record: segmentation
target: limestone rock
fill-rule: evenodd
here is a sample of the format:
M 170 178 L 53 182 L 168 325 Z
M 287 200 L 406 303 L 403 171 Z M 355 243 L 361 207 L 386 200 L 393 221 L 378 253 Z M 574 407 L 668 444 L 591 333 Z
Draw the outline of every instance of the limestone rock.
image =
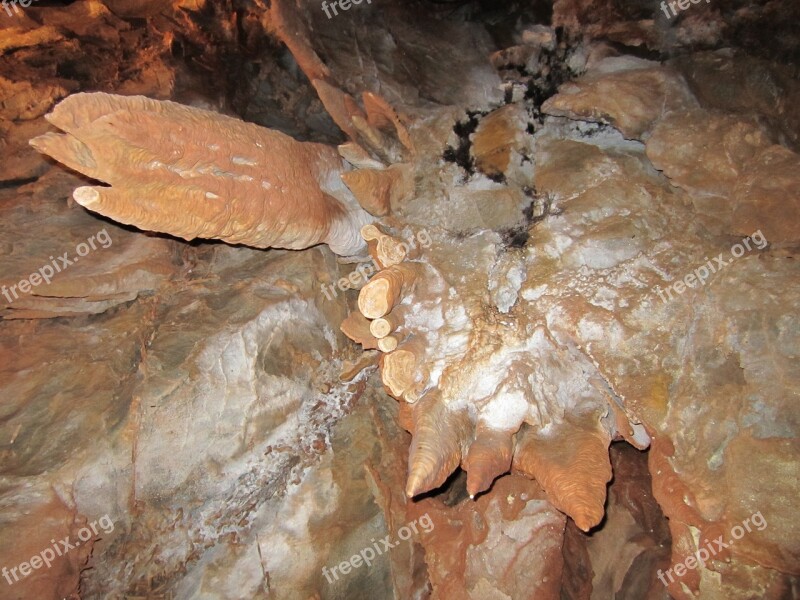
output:
M 701 110 L 676 113 L 660 122 L 647 144 L 647 153 L 654 165 L 665 173 L 673 183 L 688 191 L 698 211 L 721 223 L 727 232 L 746 235 L 759 231 L 772 243 L 797 242 L 800 235 L 796 221 L 784 216 L 797 210 L 800 185 L 799 156 L 786 148 L 773 143 L 768 132 L 752 119 Z
M 79 207 L 69 207 L 65 200 L 78 180 L 75 176 L 51 171 L 37 181 L 19 188 L 21 205 L 6 201 L 0 205 L 0 212 L 7 228 L 0 232 L 0 245 L 4 268 L 0 281 L 0 317 L 7 319 L 47 318 L 100 313 L 144 295 L 148 296 L 165 287 L 169 278 L 179 272 L 173 258 L 174 246 L 165 238 L 142 236 L 114 225 L 97 221 Z M 38 235 L 43 227 L 56 227 L 62 233 L 57 239 Z M 63 201 L 55 206 L 50 198 L 59 198 Z
M 0 564 L 12 567 L 106 514 L 115 525 L 3 593 L 19 600 L 82 598 L 499 598 L 788 598 L 798 589 L 798 398 L 800 394 L 796 196 L 792 69 L 741 56 L 742 50 L 777 63 L 797 54 L 796 3 L 701 4 L 670 21 L 655 3 L 579 0 L 535 4 L 360 2 L 330 18 L 311 0 L 236 3 L 178 0 L 127 7 L 148 17 L 122 20 L 95 2 L 31 6 L 11 26 L 0 11 L 0 73 L 7 96 L 0 201 L 0 280 L 14 284 L 64 242 L 69 250 L 105 228 L 114 245 L 88 253 L 45 288 L 6 307 L 0 331 Z M 289 252 L 185 241 L 118 227 L 68 202 L 69 190 L 86 182 L 55 165 L 18 153 L 62 92 L 144 93 L 276 129 L 298 139 L 325 143 L 359 170 L 406 170 L 403 189 L 369 240 L 382 272 L 361 290 L 378 290 L 390 312 L 347 332 L 367 342 L 393 340 L 398 347 L 362 355 L 338 328 L 359 309 L 356 292 L 323 293 L 368 256 L 337 260 L 325 247 Z M 735 542 L 699 566 L 677 568 L 718 538 Z M 367 565 L 352 561 L 381 540 L 400 542 Z M 563 116 L 542 116 L 542 104 L 585 68 L 549 105 L 564 102 Z M 362 176 L 361 192 L 378 182 L 378 199 L 396 191 L 371 174 Z M 698 43 L 737 46 L 735 52 L 693 52 Z M 394 254 L 389 246 L 414 239 L 425 243 Z M 337 171 L 325 184 L 343 190 Z
M 577 81 L 564 84 L 559 90 L 559 94 L 547 100 L 542 109 L 548 114 L 611 124 L 622 132 L 626 138 L 641 139 L 648 137 L 655 123 L 670 113 L 695 107 L 697 103 L 685 82 L 677 73 L 661 68 L 642 68 L 607 71 L 602 62 L 594 67 L 601 73 L 595 74 L 591 71 Z

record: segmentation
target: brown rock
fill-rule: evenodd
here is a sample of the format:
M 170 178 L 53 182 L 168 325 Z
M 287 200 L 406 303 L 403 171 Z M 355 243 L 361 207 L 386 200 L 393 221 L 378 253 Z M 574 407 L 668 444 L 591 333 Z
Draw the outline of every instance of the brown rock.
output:
M 494 177 L 501 175 L 506 175 L 512 156 L 512 152 L 519 152 L 525 145 L 524 139 L 526 123 L 524 110 L 518 105 L 511 104 L 494 111 L 482 119 L 473 137 L 472 153 L 475 158 L 477 168 L 487 176 Z
M 482 495 L 472 502 L 466 495 L 464 477 L 453 480 L 448 507 L 438 498 L 425 499 L 415 505 L 412 514 L 428 513 L 434 525 L 434 534 L 422 539 L 435 598 L 447 599 L 456 597 L 477 600 L 485 598 L 509 599 L 558 598 L 563 560 L 561 549 L 565 521 L 563 515 L 552 508 L 544 499 L 544 494 L 536 483 L 514 475 L 500 478 L 494 483 L 491 493 Z M 528 565 L 525 569 L 514 568 L 518 564 Z
M 751 119 L 702 110 L 694 110 L 672 114 L 660 121 L 646 145 L 647 157 L 675 184 L 697 196 L 715 195 L 722 199 L 728 198 L 734 185 L 750 168 L 757 155 L 773 143 L 767 131 Z
M 0 279 L 0 286 L 6 291 L 0 298 L 0 317 L 7 319 L 42 318 L 99 313 L 145 294 L 150 294 L 165 287 L 170 276 L 176 273 L 172 242 L 163 238 L 144 236 L 98 220 L 82 209 L 63 201 L 54 204 L 50 198 L 66 199 L 78 180 L 75 176 L 51 170 L 49 174 L 18 190 L 26 202 L 23 209 L 12 203 L 0 203 L 0 212 L 9 229 L 0 233 L 0 248 L 4 269 Z M 39 235 L 43 220 L 60 231 L 59 238 Z
M 793 216 L 800 214 L 800 156 L 784 147 L 775 145 L 762 151 L 749 165 L 748 171 L 736 184 L 733 191 L 733 215 L 732 232 L 746 236 L 760 230 L 770 243 L 797 243 L 800 239 L 800 220 Z
M 795 219 L 787 219 L 785 215 L 795 213 L 800 205 L 800 157 L 786 148 L 773 144 L 767 131 L 752 119 L 698 110 L 682 113 L 675 113 L 660 122 L 647 143 L 646 152 L 651 161 L 674 183 L 690 193 L 697 210 L 711 219 L 720 222 L 726 232 L 747 235 L 760 231 L 772 243 L 796 242 L 800 237 L 800 226 Z
M 674 71 L 659 67 L 652 67 L 614 72 L 591 72 L 577 81 L 565 84 L 559 88 L 559 94 L 547 100 L 541 109 L 548 114 L 611 124 L 622 132 L 625 137 L 635 139 L 646 139 L 657 122 L 671 112 L 687 110 L 697 105 L 684 80 Z M 614 61 L 607 58 L 606 63 Z
M 144 18 L 153 16 L 172 7 L 172 0 L 145 0 L 141 1 L 133 0 L 102 0 L 113 13 L 123 18 Z
M 668 63 L 683 75 L 693 93 L 704 108 L 729 112 L 745 116 L 759 115 L 768 122 L 774 135 L 796 152 L 800 147 L 800 105 L 795 100 L 800 94 L 800 83 L 791 67 L 772 60 L 766 60 L 729 49 L 710 52 L 699 52 L 677 58 Z

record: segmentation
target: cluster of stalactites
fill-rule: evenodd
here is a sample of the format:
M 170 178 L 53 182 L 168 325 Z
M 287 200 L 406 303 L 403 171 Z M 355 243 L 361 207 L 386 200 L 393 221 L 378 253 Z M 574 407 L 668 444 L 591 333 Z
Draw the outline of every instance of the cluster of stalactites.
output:
M 418 314 L 432 288 L 447 298 L 458 298 L 457 294 L 444 293 L 434 267 L 427 263 L 424 252 L 410 257 L 402 240 L 373 223 L 362 230 L 379 270 L 359 292 L 358 311 L 349 315 L 341 330 L 366 349 L 378 348 L 381 378 L 387 392 L 401 402 L 402 425 L 413 434 L 406 491 L 409 498 L 441 486 L 458 466 L 467 471 L 467 490 L 472 497 L 489 489 L 494 479 L 512 470 L 538 480 L 554 505 L 572 518 L 586 532 L 603 520 L 606 486 L 612 475 L 607 446 L 617 433 L 642 448 L 624 411 L 601 386 L 588 381 L 581 384 L 579 397 L 543 398 L 528 386 L 522 393 L 529 409 L 523 408 L 519 420 L 498 425 L 491 412 L 507 412 L 502 391 L 505 380 L 518 379 L 526 383 L 535 376 L 530 368 L 522 378 L 491 365 L 504 362 L 503 357 L 515 353 L 524 361 L 566 363 L 560 372 L 556 365 L 545 365 L 545 370 L 579 380 L 592 366 L 580 363 L 543 334 L 522 341 L 509 339 L 494 350 L 487 350 L 492 344 L 481 343 L 478 325 L 473 324 L 470 342 L 460 358 L 453 358 L 446 375 L 432 373 L 437 358 L 431 336 L 446 335 L 447 324 L 436 332 L 416 330 L 412 315 Z M 494 399 L 480 400 L 469 397 L 470 390 L 485 379 L 498 379 Z M 549 425 L 545 434 L 541 415 L 547 415 Z

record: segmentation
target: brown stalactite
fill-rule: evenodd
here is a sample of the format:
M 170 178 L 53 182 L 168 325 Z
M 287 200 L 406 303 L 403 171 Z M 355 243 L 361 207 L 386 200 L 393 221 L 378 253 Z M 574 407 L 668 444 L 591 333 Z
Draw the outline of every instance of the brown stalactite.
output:
M 142 229 L 167 233 L 187 239 L 206 238 L 261 248 L 274 247 L 300 249 L 326 242 L 338 254 L 355 254 L 363 248 L 358 229 L 371 219 L 356 206 L 347 206 L 325 190 L 341 174 L 342 164 L 335 149 L 323 145 L 297 142 L 286 135 L 205 110 L 139 97 L 127 97 L 105 94 L 76 94 L 61 102 L 47 118 L 64 134 L 46 134 L 30 141 L 35 148 L 86 175 L 110 185 L 77 188 L 74 199 L 90 210 Z

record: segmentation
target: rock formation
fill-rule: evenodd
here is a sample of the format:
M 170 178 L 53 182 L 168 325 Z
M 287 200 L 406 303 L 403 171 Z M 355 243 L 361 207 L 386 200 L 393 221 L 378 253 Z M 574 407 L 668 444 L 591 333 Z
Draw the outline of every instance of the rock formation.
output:
M 668 23 L 653 2 L 630 8 L 568 0 L 493 10 L 479 4 L 360 3 L 329 18 L 315 3 L 278 1 L 234 7 L 183 1 L 137 4 L 113 2 L 30 9 L 5 28 L 0 75 L 8 155 L 2 199 L 5 301 L 3 316 L 4 466 L 2 562 L 11 568 L 105 514 L 115 527 L 8 587 L 17 598 L 109 597 L 442 598 L 785 598 L 797 596 L 800 556 L 793 501 L 798 489 L 798 270 L 798 130 L 796 45 L 787 35 L 774 42 L 775 62 L 754 51 L 744 26 L 760 28 L 795 9 L 740 7 L 734 15 L 698 5 Z M 198 99 L 197 56 L 222 71 L 233 56 L 248 57 L 253 86 L 215 84 Z M 60 76 L 43 56 L 88 57 L 127 44 L 129 54 L 112 55 L 123 77 L 104 69 Z M 74 261 L 43 281 L 57 245 Z M 93 181 L 41 160 L 26 144 L 35 148 Z M 58 245 L 36 233 L 68 231 Z M 736 102 L 716 90 L 723 83 L 737 90 Z M 395 541 L 391 552 L 380 553 L 380 539 Z M 756 67 L 762 78 L 735 77 Z M 676 52 L 702 42 L 706 50 Z

